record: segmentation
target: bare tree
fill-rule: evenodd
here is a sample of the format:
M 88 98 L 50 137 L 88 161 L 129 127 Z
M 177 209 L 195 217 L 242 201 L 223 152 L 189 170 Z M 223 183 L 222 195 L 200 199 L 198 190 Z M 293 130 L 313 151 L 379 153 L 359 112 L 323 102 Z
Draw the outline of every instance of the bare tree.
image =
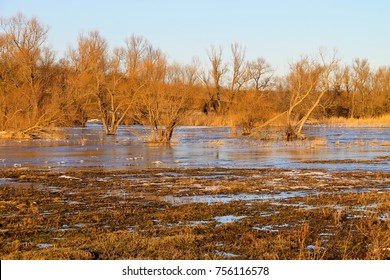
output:
M 390 67 L 380 67 L 375 73 L 373 80 L 373 114 L 377 116 L 388 113 L 390 109 Z
M 0 53 L 1 74 L 0 77 L 2 86 L 1 91 L 2 104 L 0 107 L 0 120 L 2 129 L 11 129 L 20 131 L 23 134 L 32 134 L 43 131 L 58 120 L 61 114 L 57 111 L 52 111 L 51 101 L 47 90 L 48 72 L 52 66 L 54 61 L 53 54 L 45 45 L 48 32 L 48 27 L 44 26 L 35 18 L 28 19 L 20 13 L 13 17 L 0 19 L 0 27 L 3 31 L 0 35 L 1 40 Z
M 290 101 L 290 106 L 287 112 L 287 118 L 288 122 L 286 135 L 288 140 L 295 138 L 298 136 L 304 137 L 301 132 L 304 125 L 314 110 L 319 104 L 323 96 L 330 91 L 330 89 L 334 87 L 334 71 L 337 66 L 338 60 L 335 52 L 332 57 L 327 58 L 324 52 L 320 51 L 320 57 L 318 61 L 313 61 L 309 62 L 306 58 L 303 59 L 292 67 L 290 75 L 292 95 Z M 293 123 L 292 114 L 296 107 L 311 96 L 313 96 L 308 105 L 304 113 L 299 116 L 299 119 L 295 124 Z
M 270 86 L 272 80 L 273 74 L 273 70 L 271 66 L 264 58 L 260 57 L 255 60 L 251 62 L 248 63 L 247 72 L 248 79 L 255 91 L 259 92 L 266 89 Z
M 144 37 L 133 34 L 125 41 L 126 45 L 125 52 L 126 63 L 127 75 L 130 83 L 139 83 L 141 78 L 144 67 L 144 63 L 147 55 L 147 53 L 150 49 L 150 44 Z
M 108 45 L 105 39 L 96 31 L 92 31 L 87 35 L 81 34 L 78 41 L 78 45 L 77 49 L 71 51 L 71 60 L 73 61 L 74 71 L 77 73 L 75 78 L 78 82 L 84 92 L 95 100 L 106 135 L 114 135 L 133 105 L 133 99 L 137 91 L 141 86 L 137 85 L 137 88 L 132 87 L 131 80 L 128 75 L 133 75 L 131 65 L 125 61 L 127 56 L 126 49 L 115 48 L 110 55 L 108 49 Z
M 352 70 L 353 68 L 352 79 L 353 91 L 351 113 L 351 118 L 358 116 L 363 117 L 363 118 L 367 117 L 368 111 L 367 100 L 372 91 L 372 72 L 369 63 L 367 59 L 355 59 L 353 63 Z M 359 107 L 357 107 L 357 97 L 359 97 L 360 101 Z
M 304 57 L 299 61 L 290 65 L 290 73 L 286 76 L 287 89 L 289 96 L 289 104 L 287 110 L 286 110 L 270 119 L 257 127 L 257 131 L 259 131 L 263 128 L 282 116 L 286 116 L 287 121 L 286 126 L 286 136 L 287 140 L 292 140 L 304 136 L 301 132 L 304 125 L 310 116 L 320 103 L 323 96 L 331 90 L 329 89 L 334 87 L 334 71 L 337 66 L 338 60 L 335 53 L 329 58 L 321 51 L 318 59 L 309 59 L 308 57 Z
M 227 112 L 230 108 L 236 95 L 241 89 L 247 81 L 247 77 L 245 71 L 246 71 L 245 48 L 237 43 L 233 43 L 231 46 L 232 57 L 233 61 L 232 66 L 232 72 L 230 84 L 230 91 L 228 103 L 226 107 Z
M 81 106 L 89 106 L 95 108 L 99 108 L 99 114 L 104 126 L 105 131 L 108 135 L 109 130 L 104 110 L 103 110 L 105 102 L 105 86 L 108 63 L 108 49 L 107 42 L 100 35 L 98 31 L 92 31 L 87 34 L 79 34 L 77 48 L 69 50 L 69 60 L 73 75 L 69 81 L 71 83 L 70 88 L 75 91 L 70 92 L 76 95 L 75 99 L 86 102 Z M 84 110 L 90 111 L 90 109 L 84 108 Z
M 208 52 L 208 57 L 211 64 L 211 68 L 209 76 L 211 78 L 204 79 L 204 83 L 209 83 L 211 79 L 212 86 L 209 89 L 209 96 L 210 98 L 207 105 L 208 109 L 213 109 L 216 113 L 220 113 L 222 109 L 221 105 L 222 85 L 222 79 L 224 75 L 225 75 L 227 71 L 227 67 L 224 63 L 222 57 L 223 50 L 222 47 L 216 48 L 215 46 L 211 46 L 210 50 Z
M 137 99 L 136 114 L 137 121 L 151 129 L 151 134 L 149 140 L 153 142 L 164 143 L 170 143 L 174 129 L 178 126 L 183 117 L 187 115 L 192 104 L 193 90 L 193 70 L 181 67 L 177 65 L 166 66 L 164 73 L 164 80 L 155 79 L 146 86 L 142 93 Z M 155 71 L 149 71 L 157 76 L 157 69 L 162 70 L 161 65 L 162 61 L 158 61 L 154 60 L 157 68 Z
M 242 129 L 242 135 L 251 135 L 252 131 L 257 124 L 263 123 L 267 120 L 271 112 L 270 113 L 271 108 L 270 103 L 266 96 L 257 92 L 253 90 L 249 90 L 244 92 L 239 92 L 235 100 L 230 113 L 233 120 L 234 124 Z

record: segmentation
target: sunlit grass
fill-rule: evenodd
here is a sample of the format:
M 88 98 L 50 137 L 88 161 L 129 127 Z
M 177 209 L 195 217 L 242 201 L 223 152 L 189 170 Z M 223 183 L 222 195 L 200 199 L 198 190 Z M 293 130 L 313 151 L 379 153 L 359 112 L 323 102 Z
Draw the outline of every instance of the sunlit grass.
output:
M 337 117 L 339 118 L 333 117 L 328 119 L 324 119 L 323 122 L 332 126 L 343 127 L 365 127 L 363 126 L 372 127 L 386 127 L 390 126 L 390 114 L 386 114 L 378 117 L 370 118 L 345 118 Z
M 96 170 L 61 173 L 53 171 L 1 171 L 0 177 L 13 178 L 16 183 L 0 185 L 2 226 L 0 232 L 0 259 L 385 259 L 390 257 L 390 221 L 388 216 L 390 204 L 390 194 L 386 188 L 390 176 L 383 172 L 347 172 L 339 173 L 316 170 L 295 171 L 274 169 L 264 170 L 242 169 L 160 169 L 139 171 L 113 172 Z M 253 200 L 225 200 L 238 194 L 247 194 L 257 198 Z M 204 197 L 222 198 L 205 202 L 187 199 Z M 178 177 L 161 176 L 165 172 L 183 175 Z M 281 197 L 282 192 L 290 196 L 296 192 L 298 196 Z M 166 200 L 166 196 L 177 198 Z M 69 178 L 81 178 L 76 181 Z M 225 222 L 221 217 L 228 217 Z

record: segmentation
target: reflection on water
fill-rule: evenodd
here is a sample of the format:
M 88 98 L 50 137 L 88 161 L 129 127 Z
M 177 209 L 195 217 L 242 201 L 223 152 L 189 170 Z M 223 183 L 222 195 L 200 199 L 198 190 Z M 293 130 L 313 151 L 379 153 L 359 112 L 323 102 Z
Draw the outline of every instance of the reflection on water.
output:
M 390 171 L 389 159 L 390 153 L 390 147 L 380 144 L 390 141 L 389 128 L 328 128 L 324 126 L 316 126 L 310 127 L 304 132 L 310 140 L 291 142 L 265 142 L 257 139 L 238 136 L 232 136 L 230 127 L 180 127 L 176 130 L 172 144 L 168 146 L 162 146 L 148 143 L 139 135 L 144 135 L 143 127 L 137 126 L 129 128 L 120 127 L 116 136 L 106 136 L 99 124 L 90 124 L 84 128 L 65 128 L 66 140 L 0 140 L 0 166 L 7 168 L 22 168 L 26 167 L 63 169 L 72 168 L 84 168 L 96 166 L 112 170 L 124 170 L 130 168 L 165 167 L 189 168 L 194 167 L 222 167 L 263 168 L 267 167 L 288 168 L 324 168 L 334 170 L 354 170 L 352 169 Z M 340 161 L 338 164 L 329 161 Z

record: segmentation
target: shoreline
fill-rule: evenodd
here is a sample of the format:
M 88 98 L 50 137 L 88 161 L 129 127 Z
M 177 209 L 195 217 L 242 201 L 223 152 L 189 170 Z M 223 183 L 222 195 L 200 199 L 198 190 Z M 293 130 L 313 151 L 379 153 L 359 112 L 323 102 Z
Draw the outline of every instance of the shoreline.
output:
M 390 128 L 390 113 L 385 115 L 373 118 L 360 119 L 354 118 L 339 118 L 333 117 L 326 119 L 318 120 L 312 119 L 307 121 L 307 126 L 323 126 L 332 128 L 334 127 L 357 128 Z M 46 139 L 61 139 L 61 130 L 68 127 L 52 127 L 54 128 L 49 128 L 45 131 L 41 133 L 31 135 L 23 133 L 19 131 L 0 131 L 0 140 L 23 140 Z M 219 116 L 217 121 L 192 120 L 189 122 L 184 122 L 176 128 L 185 127 L 228 127 L 237 130 L 237 126 L 231 125 L 225 120 L 221 121 Z M 284 128 L 286 124 L 278 123 L 269 127 L 274 128 L 278 131 Z M 91 124 L 102 124 L 98 121 L 94 121 L 87 123 Z M 130 128 L 134 125 L 121 125 L 124 127 Z M 266 130 L 270 128 L 263 128 Z

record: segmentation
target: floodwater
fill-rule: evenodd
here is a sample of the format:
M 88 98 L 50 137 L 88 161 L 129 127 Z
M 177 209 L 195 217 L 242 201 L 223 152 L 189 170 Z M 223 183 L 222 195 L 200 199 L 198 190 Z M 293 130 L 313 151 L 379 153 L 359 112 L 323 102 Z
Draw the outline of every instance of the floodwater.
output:
M 369 171 L 390 171 L 390 128 L 354 128 L 318 126 L 308 126 L 304 133 L 309 138 L 303 141 L 286 142 L 282 141 L 265 141 L 253 138 L 234 135 L 232 129 L 228 127 L 180 127 L 175 130 L 172 144 L 163 146 L 147 142 L 144 128 L 140 126 L 120 127 L 116 136 L 105 136 L 101 125 L 94 123 L 90 123 L 85 127 L 64 128 L 65 139 L 57 140 L 0 140 L 0 168 L 17 168 L 56 169 L 65 170 L 75 168 L 101 167 L 107 170 L 125 170 L 131 168 L 199 168 L 206 167 L 229 168 L 290 168 L 294 169 L 313 168 L 321 168 L 337 171 L 364 170 Z
M 151 200 L 158 200 L 162 201 L 167 202 L 173 205 L 177 205 L 199 203 L 205 203 L 209 204 L 216 203 L 229 203 L 235 201 L 245 201 L 268 200 L 275 200 L 292 198 L 297 197 L 302 197 L 315 194 L 321 194 L 317 191 L 290 191 L 288 192 L 282 192 L 275 194 L 248 194 L 244 193 L 236 194 L 205 195 L 189 196 L 175 196 L 171 195 L 163 196 L 149 196 L 144 198 Z

